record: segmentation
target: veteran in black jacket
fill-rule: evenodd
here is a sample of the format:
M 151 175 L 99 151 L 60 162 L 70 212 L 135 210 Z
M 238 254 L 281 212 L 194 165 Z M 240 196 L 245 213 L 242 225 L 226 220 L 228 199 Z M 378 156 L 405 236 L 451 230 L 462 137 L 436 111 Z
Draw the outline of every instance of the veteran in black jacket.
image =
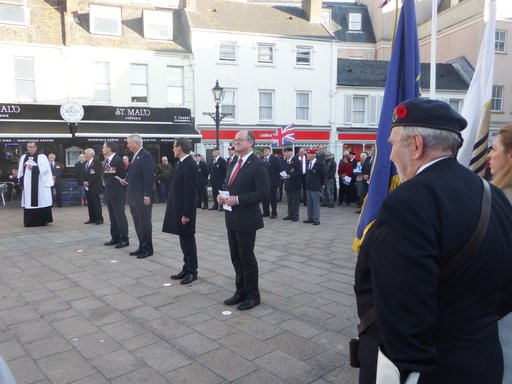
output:
M 194 157 L 197 167 L 196 183 L 197 195 L 197 208 L 208 209 L 208 195 L 207 191 L 208 177 L 208 167 L 204 161 L 202 160 L 202 156 L 197 153 Z
M 220 156 L 220 152 L 218 148 L 214 148 L 212 152 L 212 160 L 209 166 L 209 173 L 211 184 L 212 190 L 212 194 L 214 205 L 209 210 L 222 210 L 222 207 L 219 207 L 217 201 L 217 196 L 226 176 L 227 164 L 226 160 Z
M 387 380 L 386 384 L 404 383 L 409 377 L 408 383 L 435 384 L 502 383 L 503 361 L 498 335 L 497 321 L 512 309 L 512 208 L 500 190 L 491 186 L 492 201 L 490 219 L 486 233 L 470 260 L 458 268 L 440 283 L 440 272 L 468 242 L 474 232 L 480 217 L 483 188 L 482 180 L 469 170 L 458 163 L 454 157 L 462 140 L 460 132 L 466 127 L 466 120 L 443 102 L 426 99 L 411 99 L 396 107 L 389 141 L 392 146 L 390 158 L 396 166 L 403 183 L 384 200 L 374 224 L 363 240 L 358 257 L 355 276 L 355 289 L 359 316 L 363 317 L 370 308 L 374 308 L 375 322 L 360 335 L 359 357 L 361 361 L 360 383 L 375 383 L 376 366 L 380 370 L 396 366 L 400 377 L 396 380 Z
M 270 184 L 269 199 L 263 201 L 262 205 L 263 209 L 263 216 L 265 217 L 269 216 L 272 220 L 273 219 L 277 218 L 277 195 L 279 186 L 281 181 L 281 177 L 280 173 L 284 170 L 281 162 L 276 156 L 272 154 L 272 150 L 270 146 L 266 146 L 263 150 L 263 156 L 262 158 L 266 167 L 268 171 L 270 180 Z
M 239 304 L 237 308 L 241 310 L 247 310 L 261 303 L 258 285 L 258 266 L 254 251 L 257 230 L 263 228 L 263 219 L 259 204 L 269 197 L 270 186 L 268 173 L 262 161 L 253 154 L 253 147 L 256 139 L 251 131 L 239 131 L 235 137 L 234 144 L 239 157 L 237 163 L 233 163 L 228 171 L 224 185 L 224 190 L 229 192 L 229 196 L 218 195 L 217 200 L 219 204 L 229 206 L 232 210 L 225 210 L 225 216 L 230 253 L 236 276 L 235 284 L 236 288 L 235 294 L 223 302 L 227 305 Z
M 173 176 L 171 182 L 169 199 L 167 204 L 162 231 L 168 233 L 179 235 L 181 249 L 183 253 L 183 267 L 179 273 L 171 276 L 171 279 L 181 280 L 182 285 L 188 284 L 197 279 L 197 270 L 198 266 L 197 255 L 197 250 L 195 238 L 196 214 L 196 178 L 197 166 L 190 153 L 192 144 L 188 138 L 177 138 L 173 146 L 174 155 L 178 160 L 175 164 L 173 171 Z
M 105 142 L 102 148 L 102 152 L 104 156 L 104 167 L 103 178 L 105 186 L 104 197 L 108 210 L 111 224 L 110 229 L 111 239 L 104 244 L 107 245 L 116 245 L 116 248 L 123 248 L 129 245 L 128 228 L 128 224 L 125 212 L 126 198 L 126 190 L 125 186 L 121 184 L 120 180 L 126 178 L 126 171 L 122 158 L 116 154 L 117 150 L 117 145 L 113 142 Z
M 95 159 L 95 152 L 92 148 L 88 148 L 84 152 L 86 160 L 83 164 L 84 169 L 83 178 L 83 183 L 86 193 L 87 204 L 88 206 L 89 220 L 84 223 L 86 224 L 103 224 L 102 208 L 100 195 L 103 191 L 102 177 L 103 167 L 101 162 Z
M 286 148 L 283 150 L 284 162 L 284 169 L 287 175 L 284 180 L 284 188 L 286 193 L 288 209 L 287 214 L 282 220 L 291 220 L 295 222 L 299 220 L 300 193 L 301 187 L 302 166 L 300 160 L 296 157 L 293 156 L 293 148 Z

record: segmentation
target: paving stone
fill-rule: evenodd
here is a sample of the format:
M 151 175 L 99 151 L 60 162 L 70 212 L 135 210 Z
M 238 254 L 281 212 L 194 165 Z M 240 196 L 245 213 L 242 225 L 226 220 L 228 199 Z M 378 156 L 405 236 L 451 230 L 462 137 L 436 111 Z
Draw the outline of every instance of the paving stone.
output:
M 52 297 L 50 298 L 36 301 L 31 304 L 32 308 L 40 314 L 43 315 L 49 314 L 57 312 L 60 312 L 69 308 L 69 304 L 65 301 L 57 297 Z
M 34 359 L 38 359 L 59 353 L 72 349 L 72 345 L 67 340 L 60 336 L 53 336 L 42 339 L 24 344 L 23 346 Z
M 17 359 L 21 357 L 25 356 L 25 352 L 19 342 L 15 339 L 11 339 L 0 343 L 0 356 L 6 361 Z
M 150 368 L 146 367 L 131 372 L 121 376 L 111 381 L 112 384 L 139 384 L 143 383 L 152 384 L 168 384 L 168 381 L 162 378 L 160 374 Z
M 111 307 L 107 306 L 96 308 L 84 312 L 83 315 L 88 319 L 95 325 L 100 326 L 117 322 L 121 320 L 125 320 L 126 318 L 122 313 L 115 309 Z
M 216 341 L 225 347 L 249 360 L 253 360 L 256 358 L 266 354 L 276 349 L 273 345 L 259 340 L 245 333 L 239 332 L 234 332 Z
M 176 300 L 168 295 L 163 293 L 158 292 L 152 294 L 141 297 L 140 296 L 140 300 L 150 306 L 155 307 L 160 307 L 168 305 L 176 302 Z
M 195 330 L 214 340 L 224 337 L 231 333 L 236 331 L 234 328 L 227 325 L 220 321 L 216 320 L 209 320 L 204 322 L 190 326 Z
M 160 342 L 161 340 L 159 337 L 149 332 L 148 332 L 126 339 L 120 340 L 121 345 L 128 351 L 133 351 L 142 347 Z
M 53 292 L 57 295 L 62 299 L 66 301 L 69 301 L 81 299 L 90 295 L 88 291 L 80 287 L 70 287 L 72 288 L 67 288 Z
M 220 345 L 199 333 L 197 332 L 192 332 L 192 333 L 173 339 L 172 344 L 174 346 L 183 352 L 190 357 L 194 357 L 205 353 L 213 350 L 220 347 Z
M 10 328 L 13 333 L 16 337 L 22 344 L 34 341 L 39 339 L 48 337 L 56 334 L 55 330 L 43 319 L 36 319 L 16 324 L 11 326 Z
M 55 384 L 68 383 L 87 377 L 96 372 L 93 366 L 77 352 L 73 350 L 68 351 L 53 355 L 37 360 L 37 364 L 49 379 Z
M 225 379 L 231 382 L 257 369 L 258 367 L 249 361 L 225 348 L 221 347 L 213 351 L 197 357 L 197 360 L 216 373 Z
M 288 332 L 284 332 L 265 341 L 269 344 L 273 345 L 277 349 L 302 360 L 305 360 L 324 351 L 323 347 L 309 340 Z
M 113 307 L 121 311 L 144 305 L 141 301 L 133 297 L 126 293 L 117 293 L 119 294 L 114 294 L 102 297 L 106 302 Z
M 116 340 L 120 341 L 126 339 L 146 333 L 145 329 L 132 320 L 125 319 L 120 321 L 106 325 L 102 326 L 101 329 L 112 337 Z
M 282 332 L 282 329 L 273 325 L 258 319 L 256 319 L 249 315 L 244 315 L 226 320 L 226 325 L 232 326 L 253 336 L 261 340 L 265 340 L 270 338 Z
M 193 363 L 186 366 L 177 369 L 170 372 L 164 376 L 170 383 L 177 384 L 219 384 L 227 382 L 212 371 L 208 369 L 202 365 L 197 363 Z M 265 382 L 260 382 L 262 384 Z
M 41 383 L 46 382 L 44 372 L 35 364 L 33 360 L 28 357 L 24 357 L 19 359 L 10 361 L 8 362 L 8 366 L 17 384 L 24 384 Z
M 160 306 L 159 310 L 164 313 L 173 318 L 179 319 L 185 317 L 187 317 L 200 311 L 197 308 L 182 302 L 175 302 L 161 307 Z
M 92 296 L 88 296 L 77 300 L 70 301 L 69 304 L 75 309 L 80 312 L 84 312 L 92 309 L 104 307 L 105 305 L 106 304 L 102 301 Z
M 257 384 L 261 383 L 270 384 L 288 384 L 283 380 L 267 371 L 261 369 L 256 371 L 252 372 L 245 376 L 239 379 L 234 381 L 233 384 Z
M 138 358 L 146 363 L 150 367 L 159 373 L 164 374 L 170 371 L 191 363 L 192 361 L 184 354 L 170 344 L 161 341 L 160 343 L 152 344 L 137 350 L 133 352 Z
M 80 336 L 96 332 L 97 328 L 89 321 L 83 317 L 79 316 L 68 318 L 61 320 L 53 322 L 52 325 L 64 338 L 69 339 L 80 337 Z
M 0 312 L 0 318 L 5 324 L 9 325 L 18 323 L 38 318 L 41 316 L 36 311 L 29 306 L 25 305 L 19 307 L 7 309 Z
M 90 360 L 93 365 L 109 380 L 144 367 L 144 363 L 138 359 L 131 353 L 123 350 L 118 350 Z
M 176 338 L 192 332 L 192 329 L 182 324 L 176 320 L 167 318 L 160 318 L 152 321 L 146 325 L 146 328 L 151 331 L 165 340 L 170 342 L 172 340 Z
M 166 316 L 162 312 L 145 305 L 138 307 L 123 312 L 128 317 L 140 323 L 154 320 Z
M 271 372 L 285 381 L 296 384 L 308 383 L 319 377 L 320 372 L 304 362 L 281 351 L 274 351 L 253 361 L 261 367 Z
M 75 384 L 109 384 L 110 382 L 103 377 L 100 373 L 96 373 L 87 377 L 74 382 L 72 383 Z
M 25 301 L 29 302 L 54 297 L 54 293 L 53 293 L 49 290 L 46 288 L 42 288 L 37 290 L 22 293 L 21 295 Z
M 311 338 L 325 331 L 326 330 L 313 324 L 302 321 L 295 318 L 292 318 L 280 324 L 280 327 L 291 332 L 303 337 L 307 338 Z
M 102 332 L 98 332 L 92 334 L 84 335 L 75 339 L 71 341 L 72 346 L 76 349 L 87 359 L 91 359 L 102 355 L 111 352 L 121 349 L 121 347 L 116 341 L 106 334 Z

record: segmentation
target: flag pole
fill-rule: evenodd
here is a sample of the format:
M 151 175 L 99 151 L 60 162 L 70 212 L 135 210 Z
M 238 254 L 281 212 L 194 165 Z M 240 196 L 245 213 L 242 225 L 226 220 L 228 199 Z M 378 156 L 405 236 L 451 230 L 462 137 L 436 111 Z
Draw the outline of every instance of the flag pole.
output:
M 430 99 L 436 99 L 436 69 L 437 35 L 437 0 L 432 0 L 432 7 L 431 30 L 431 52 L 430 57 L 431 55 L 430 70 Z

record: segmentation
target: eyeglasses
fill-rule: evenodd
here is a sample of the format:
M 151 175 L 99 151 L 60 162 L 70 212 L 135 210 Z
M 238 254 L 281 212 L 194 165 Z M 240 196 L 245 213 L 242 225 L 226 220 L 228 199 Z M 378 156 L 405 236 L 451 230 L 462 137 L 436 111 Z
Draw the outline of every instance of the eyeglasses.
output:
M 248 141 L 250 139 L 245 138 L 247 139 L 236 139 L 232 140 L 235 142 L 233 143 L 239 143 L 244 141 Z

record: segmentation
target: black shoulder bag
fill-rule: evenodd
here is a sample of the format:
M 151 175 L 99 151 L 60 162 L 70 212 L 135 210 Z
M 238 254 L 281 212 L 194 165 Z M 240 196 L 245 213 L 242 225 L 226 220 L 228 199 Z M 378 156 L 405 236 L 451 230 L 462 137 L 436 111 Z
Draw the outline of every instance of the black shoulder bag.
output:
M 441 269 L 439 277 L 439 286 L 454 272 L 462 267 L 471 259 L 486 233 L 489 221 L 491 208 L 491 191 L 489 183 L 485 179 L 481 179 L 484 187 L 482 198 L 482 202 L 480 218 L 479 222 L 472 236 L 468 242 L 458 254 L 447 264 Z M 374 306 L 361 317 L 358 327 L 358 335 L 360 335 L 375 322 L 375 315 Z M 350 366 L 356 368 L 360 368 L 360 363 L 358 358 L 359 338 L 351 338 L 349 341 Z

